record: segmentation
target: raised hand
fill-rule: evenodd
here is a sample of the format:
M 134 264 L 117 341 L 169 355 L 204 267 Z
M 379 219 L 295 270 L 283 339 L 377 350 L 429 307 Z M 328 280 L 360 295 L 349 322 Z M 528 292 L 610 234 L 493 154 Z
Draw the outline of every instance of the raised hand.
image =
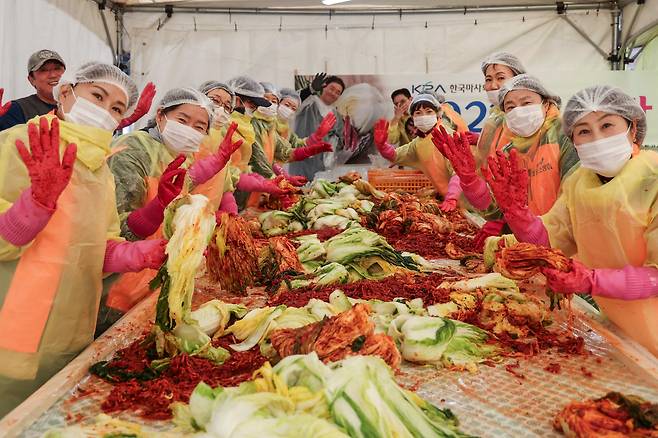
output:
M 123 119 L 118 125 L 117 129 L 121 129 L 131 125 L 136 122 L 149 112 L 153 100 L 156 93 L 156 87 L 152 82 L 148 82 L 140 95 L 138 102 L 132 114 L 128 117 Z
M 61 160 L 59 154 L 60 144 L 59 122 L 58 118 L 53 118 L 50 128 L 46 117 L 40 117 L 39 126 L 32 124 L 28 124 L 28 135 L 30 147 L 29 153 L 22 140 L 16 140 L 16 145 L 19 155 L 27 168 L 31 183 L 32 195 L 35 201 L 47 208 L 54 209 L 59 197 L 69 183 L 71 178 L 76 158 L 77 148 L 75 144 L 67 145 Z

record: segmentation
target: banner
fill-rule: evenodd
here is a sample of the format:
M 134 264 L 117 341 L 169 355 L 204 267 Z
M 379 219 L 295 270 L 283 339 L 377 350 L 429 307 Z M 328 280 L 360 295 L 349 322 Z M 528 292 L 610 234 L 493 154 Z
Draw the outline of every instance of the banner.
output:
M 444 95 L 447 102 L 451 104 L 467 123 L 470 131 L 480 132 L 490 107 L 483 85 L 485 80 L 480 72 L 470 74 L 448 75 L 421 74 L 415 75 L 348 75 L 340 76 L 346 84 L 346 93 L 353 85 L 367 83 L 378 91 L 378 95 L 359 110 L 373 113 L 365 116 L 362 113 L 360 119 L 369 122 L 375 115 L 386 114 L 392 118 L 393 108 L 390 96 L 391 92 L 400 88 L 406 88 L 414 95 L 431 91 Z M 657 72 L 643 71 L 575 71 L 573 72 L 531 72 L 534 76 L 538 77 L 549 91 L 561 97 L 563 107 L 571 96 L 580 90 L 589 86 L 602 84 L 616 86 L 635 98 L 647 115 L 648 132 L 644 141 L 645 146 L 658 147 L 658 85 Z M 306 85 L 313 76 L 295 76 L 295 84 L 298 89 Z M 372 127 L 366 123 L 358 129 L 360 133 L 364 133 Z M 387 107 L 385 111 L 372 104 L 385 101 Z

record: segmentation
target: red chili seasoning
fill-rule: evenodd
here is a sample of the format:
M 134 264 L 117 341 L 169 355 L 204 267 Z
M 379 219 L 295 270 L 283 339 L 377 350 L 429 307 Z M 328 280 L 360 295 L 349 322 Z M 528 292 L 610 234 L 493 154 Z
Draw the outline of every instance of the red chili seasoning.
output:
M 165 420 L 173 417 L 169 407 L 172 402 L 188 402 L 191 393 L 198 383 L 202 381 L 213 387 L 220 386 L 235 386 L 242 382 L 250 379 L 253 372 L 262 366 L 266 362 L 266 358 L 261 355 L 258 346 L 244 352 L 237 352 L 231 351 L 231 357 L 223 364 L 218 366 L 206 359 L 184 354 L 176 356 L 172 359 L 169 367 L 157 378 L 149 381 L 138 381 L 134 379 L 116 384 L 101 406 L 104 412 L 109 413 L 128 410 L 143 418 L 157 420 Z M 134 357 L 135 363 L 130 364 L 125 354 L 120 359 L 134 369 L 138 369 L 146 358 L 146 352 L 139 341 L 122 351 L 128 350 L 135 353 Z M 215 345 L 226 346 L 234 341 L 228 337 L 218 340 Z
M 516 377 L 520 379 L 525 379 L 525 375 L 520 373 L 516 370 L 520 368 L 520 364 L 517 360 L 516 362 L 511 364 L 505 365 L 505 370 Z
M 543 369 L 554 374 L 559 374 L 561 370 L 561 365 L 558 363 L 548 363 L 550 364 Z
M 583 375 L 588 378 L 592 378 L 594 377 L 592 373 L 584 366 L 580 366 L 582 367 L 580 369 Z
M 437 287 L 442 283 L 444 276 L 437 273 L 427 275 L 395 275 L 379 281 L 363 280 L 343 285 L 318 288 L 301 288 L 283 292 L 275 295 L 268 301 L 269 306 L 283 304 L 294 307 L 304 307 L 312 297 L 325 301 L 329 301 L 329 295 L 338 288 L 344 292 L 348 297 L 367 300 L 376 299 L 387 301 L 391 301 L 396 298 L 413 299 L 422 297 L 424 305 L 429 305 L 448 302 L 450 291 Z

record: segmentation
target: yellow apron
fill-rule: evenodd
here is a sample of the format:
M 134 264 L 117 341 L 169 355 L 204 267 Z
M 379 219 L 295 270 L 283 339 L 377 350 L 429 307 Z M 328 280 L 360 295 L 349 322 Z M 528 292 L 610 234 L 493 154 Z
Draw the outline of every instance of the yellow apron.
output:
M 102 271 L 107 240 L 119 238 L 119 222 L 116 210 L 113 177 L 105 162 L 111 139 L 111 132 L 60 121 L 61 152 L 68 143 L 77 143 L 78 153 L 71 181 L 58 201 L 57 209 L 46 226 L 28 246 L 18 248 L 0 239 L 0 297 L 2 301 L 0 316 L 0 416 L 3 416 L 51 377 L 92 341 L 101 293 Z M 26 169 L 16 151 L 15 140 L 20 139 L 29 147 L 26 125 L 19 125 L 0 134 L 0 211 L 5 211 L 30 184 Z M 36 118 L 29 122 L 39 123 Z
M 658 183 L 658 153 L 651 151 L 641 151 L 627 164 L 617 176 L 604 185 L 595 173 L 585 168 L 578 168 L 562 185 L 563 194 L 552 210 L 542 218 L 550 237 L 551 245 L 559 248 L 576 248 L 578 258 L 589 268 L 601 268 L 620 269 L 626 266 L 658 266 Z M 594 297 L 606 316 L 656 356 L 658 353 L 658 298 L 628 301 L 616 299 Z
M 271 166 L 274 162 L 275 146 L 275 141 L 276 127 L 274 123 L 271 129 L 260 134 L 260 145 L 263 149 L 268 162 Z M 259 206 L 261 197 L 265 193 L 259 192 L 252 192 L 249 196 L 247 203 L 247 207 L 257 208 Z
M 450 170 L 448 166 L 448 162 L 436 148 L 432 140 L 431 134 L 424 137 L 417 137 L 408 144 L 400 147 L 396 149 L 396 155 L 395 164 L 412 167 L 422 171 L 431 181 L 436 191 L 443 196 L 447 193 L 450 176 Z

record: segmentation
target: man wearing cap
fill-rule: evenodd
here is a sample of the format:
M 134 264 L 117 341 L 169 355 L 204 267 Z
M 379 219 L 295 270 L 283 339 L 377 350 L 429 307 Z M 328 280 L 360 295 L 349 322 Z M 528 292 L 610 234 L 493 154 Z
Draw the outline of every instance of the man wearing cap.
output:
M 15 125 L 23 124 L 36 116 L 46 114 L 57 108 L 56 102 L 53 96 L 53 88 L 59 81 L 65 70 L 65 63 L 61 56 L 56 52 L 44 49 L 37 52 L 31 55 L 28 61 L 28 80 L 35 89 L 36 93 L 32 95 L 12 101 L 8 111 L 4 115 L 0 117 L 0 131 L 10 128 Z

